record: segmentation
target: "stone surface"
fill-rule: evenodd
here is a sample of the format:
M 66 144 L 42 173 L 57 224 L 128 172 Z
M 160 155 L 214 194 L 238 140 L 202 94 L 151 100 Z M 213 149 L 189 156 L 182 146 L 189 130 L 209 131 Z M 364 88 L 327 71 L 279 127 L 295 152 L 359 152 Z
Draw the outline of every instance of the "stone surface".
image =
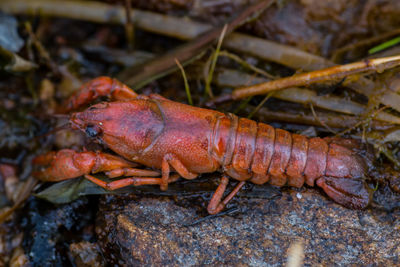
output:
M 124 266 L 143 265 L 195 266 L 209 264 L 260 266 L 280 266 L 287 261 L 287 252 L 290 245 L 301 239 L 304 246 L 304 262 L 306 266 L 321 264 L 326 266 L 337 265 L 366 265 L 370 264 L 391 265 L 398 264 L 400 252 L 400 213 L 396 207 L 391 212 L 377 207 L 361 211 L 347 209 L 329 200 L 317 189 L 304 189 L 297 191 L 285 188 L 281 196 L 273 199 L 239 198 L 232 204 L 239 209 L 234 213 L 217 217 L 213 217 L 191 226 L 186 226 L 203 216 L 207 201 L 200 198 L 182 201 L 176 198 L 170 197 L 104 196 L 101 201 L 96 223 L 96 232 L 105 257 L 112 263 Z
M 98 244 L 87 242 L 89 241 L 82 241 L 78 243 L 72 243 L 69 248 L 71 254 L 74 259 L 74 262 L 77 267 L 98 267 L 105 266 L 104 261 L 97 245 Z

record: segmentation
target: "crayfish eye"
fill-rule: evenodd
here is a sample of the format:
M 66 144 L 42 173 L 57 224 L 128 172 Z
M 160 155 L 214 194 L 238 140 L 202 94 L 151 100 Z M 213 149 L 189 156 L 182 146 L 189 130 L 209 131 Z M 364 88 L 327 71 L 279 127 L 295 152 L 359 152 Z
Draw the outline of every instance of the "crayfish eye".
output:
M 88 125 L 85 130 L 86 134 L 90 137 L 96 137 L 100 135 L 101 133 L 101 128 L 96 125 Z

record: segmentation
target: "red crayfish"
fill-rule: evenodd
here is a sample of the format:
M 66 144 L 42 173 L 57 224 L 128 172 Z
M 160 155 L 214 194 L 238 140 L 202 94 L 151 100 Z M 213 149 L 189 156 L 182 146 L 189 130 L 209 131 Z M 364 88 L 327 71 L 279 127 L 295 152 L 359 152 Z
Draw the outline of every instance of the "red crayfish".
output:
M 136 186 L 154 184 L 159 185 L 162 190 L 167 190 L 168 184 L 175 181 L 180 177 L 187 179 L 195 179 L 199 174 L 219 171 L 223 173 L 221 181 L 208 206 L 208 212 L 213 215 L 221 211 L 247 181 L 257 184 L 269 183 L 278 186 L 286 185 L 300 187 L 305 183 L 311 186 L 318 185 L 335 201 L 349 208 L 360 209 L 364 208 L 369 204 L 372 193 L 366 182 L 368 166 L 365 159 L 354 150 L 357 145 L 355 140 L 335 138 L 310 138 L 250 120 L 212 110 L 195 107 L 171 101 L 159 95 L 138 95 L 125 85 L 114 79 L 106 77 L 100 77 L 87 83 L 69 99 L 65 107 L 65 111 L 76 109 L 100 97 L 109 96 L 114 102 L 103 102 L 92 106 L 81 112 L 72 113 L 69 120 L 72 128 L 80 130 L 115 152 L 118 156 L 100 152 L 77 152 L 68 148 L 36 157 L 33 163 L 44 167 L 33 175 L 43 181 L 58 181 L 83 176 L 101 187 L 112 190 L 131 185 Z M 240 181 L 228 196 L 222 200 L 228 181 L 228 176 Z M 107 183 L 89 174 L 103 172 L 111 178 L 125 176 L 125 178 Z M 135 162 L 154 169 L 154 170 L 137 169 Z

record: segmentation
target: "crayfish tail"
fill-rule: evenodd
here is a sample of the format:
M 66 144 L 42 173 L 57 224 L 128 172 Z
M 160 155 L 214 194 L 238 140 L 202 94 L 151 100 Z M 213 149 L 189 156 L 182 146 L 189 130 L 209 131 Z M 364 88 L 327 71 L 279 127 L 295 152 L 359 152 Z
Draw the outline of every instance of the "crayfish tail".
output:
M 372 198 L 373 190 L 369 188 L 365 181 L 361 179 L 344 178 L 330 177 L 322 177 L 317 180 L 317 185 L 323 189 L 328 196 L 336 202 L 346 207 L 353 209 L 362 209 L 366 208 L 369 204 Z

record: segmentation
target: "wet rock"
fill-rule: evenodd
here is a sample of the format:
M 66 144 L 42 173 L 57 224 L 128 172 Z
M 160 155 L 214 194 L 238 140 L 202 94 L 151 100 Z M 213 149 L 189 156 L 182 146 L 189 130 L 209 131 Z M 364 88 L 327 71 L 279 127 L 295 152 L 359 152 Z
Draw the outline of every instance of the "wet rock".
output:
M 309 189 L 302 191 L 288 190 L 280 197 L 271 200 L 254 198 L 248 199 L 241 198 L 240 202 L 232 203 L 241 210 L 233 214 L 211 218 L 191 226 L 187 226 L 199 218 L 198 208 L 199 204 L 205 207 L 206 203 L 194 202 L 186 206 L 169 197 L 159 198 L 128 196 L 106 196 L 102 198 L 96 224 L 96 232 L 105 257 L 112 263 L 124 266 L 153 265 L 185 266 L 202 265 L 213 265 L 280 266 L 287 261 L 287 252 L 290 245 L 300 239 L 304 247 L 304 265 L 368 265 L 372 264 L 385 265 L 398 264 L 400 252 L 400 234 L 398 230 L 400 226 L 400 213 L 396 211 L 385 211 L 374 209 L 359 211 L 347 209 L 329 200 L 316 189 Z
M 88 225 L 91 225 L 94 213 L 87 198 L 81 198 L 69 204 L 55 206 L 47 202 L 32 197 L 27 204 L 28 216 L 22 219 L 21 225 L 25 231 L 25 237 L 23 243 L 24 249 L 29 258 L 31 266 L 67 266 L 71 265 L 69 257 L 69 244 L 76 241 L 76 239 L 80 240 L 84 239 L 87 240 L 94 236 L 87 233 Z

